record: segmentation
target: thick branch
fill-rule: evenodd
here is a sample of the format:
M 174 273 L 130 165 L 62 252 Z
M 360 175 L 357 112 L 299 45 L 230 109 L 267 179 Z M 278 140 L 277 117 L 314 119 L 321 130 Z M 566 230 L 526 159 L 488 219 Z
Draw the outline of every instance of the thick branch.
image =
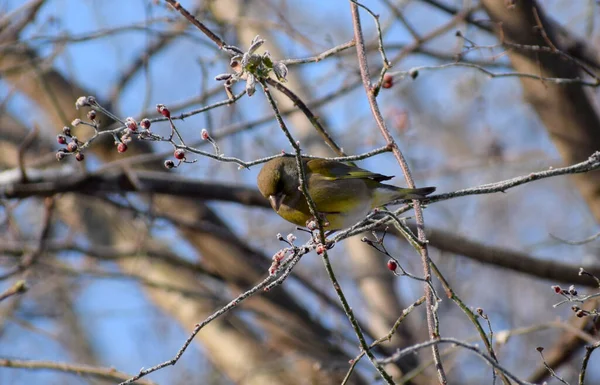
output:
M 7 179 L 0 177 L 0 196 L 11 199 L 35 196 L 49 196 L 66 192 L 74 192 L 88 194 L 136 192 L 159 194 L 166 194 L 174 196 L 187 197 L 205 200 L 216 200 L 240 203 L 249 206 L 269 207 L 268 202 L 253 188 L 193 180 L 180 175 L 149 171 L 133 171 L 128 172 L 117 170 L 101 174 L 73 175 L 74 170 L 66 168 L 61 170 L 54 170 L 31 172 L 30 183 L 20 183 L 16 180 L 11 180 L 10 175 L 3 174 Z

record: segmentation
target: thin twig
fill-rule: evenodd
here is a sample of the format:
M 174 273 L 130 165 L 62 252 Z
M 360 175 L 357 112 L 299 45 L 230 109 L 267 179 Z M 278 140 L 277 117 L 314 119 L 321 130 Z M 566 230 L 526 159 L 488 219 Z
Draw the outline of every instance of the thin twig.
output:
M 550 168 L 549 170 L 534 172 L 524 176 L 517 177 L 503 181 L 486 184 L 471 188 L 459 190 L 453 192 L 433 195 L 424 200 L 428 203 L 464 196 L 471 195 L 487 194 L 495 192 L 504 192 L 511 188 L 533 181 L 560 175 L 582 173 L 600 169 L 600 152 L 594 152 L 587 160 L 570 166 L 559 168 Z
M 534 74 L 515 72 L 493 72 L 475 63 L 458 62 L 429 66 L 421 66 L 410 68 L 409 70 L 405 71 L 390 72 L 390 75 L 402 78 L 409 77 L 413 78 L 418 75 L 419 72 L 425 70 L 440 70 L 453 67 L 463 67 L 475 69 L 485 74 L 491 78 L 506 78 L 510 77 L 523 78 L 527 78 L 537 80 L 544 81 L 561 85 L 568 84 L 578 84 L 583 86 L 594 87 L 600 86 L 599 80 L 587 81 L 579 77 L 571 78 L 546 77 Z
M 588 346 L 585 347 L 586 352 L 583 359 L 582 364 L 582 365 L 579 376 L 579 380 L 578 384 L 580 385 L 584 385 L 586 372 L 589 360 L 593 351 L 600 347 L 600 341 L 592 345 Z
M 272 276 L 268 276 L 255 286 L 243 293 L 242 293 L 208 317 L 200 323 L 196 325 L 174 357 L 169 360 L 149 368 L 140 370 L 138 374 L 120 383 L 119 385 L 125 385 L 134 383 L 139 379 L 151 373 L 166 367 L 171 366 L 176 364 L 182 356 L 196 336 L 203 328 L 215 319 L 221 316 L 237 306 L 246 299 L 264 290 L 274 279 Z
M 346 156 L 342 148 L 335 142 L 331 136 L 321 124 L 319 120 L 302 100 L 291 90 L 281 83 L 271 78 L 267 78 L 266 83 L 274 87 L 288 97 L 305 115 L 330 148 L 340 157 Z
M 426 341 L 420 344 L 417 344 L 401 350 L 400 349 L 393 355 L 385 359 L 378 361 L 384 364 L 396 362 L 401 358 L 405 356 L 416 352 L 421 349 L 429 347 L 432 345 L 447 344 L 453 344 L 464 348 L 473 352 L 493 367 L 506 375 L 511 380 L 520 385 L 536 385 L 529 382 L 521 380 L 519 378 L 482 351 L 476 346 L 468 344 L 460 340 L 452 338 L 438 338 L 438 339 Z
M 421 297 L 412 304 L 402 311 L 402 313 L 391 328 L 389 332 L 385 335 L 376 340 L 368 346 L 372 349 L 380 344 L 385 342 L 389 342 L 401 324 L 408 315 L 418 306 L 425 302 L 425 297 Z M 364 349 L 358 356 L 351 360 L 351 365 L 348 370 L 348 371 L 341 384 L 342 385 L 346 385 L 348 382 L 353 372 L 355 367 L 360 360 L 364 356 L 365 352 Z
M 378 127 L 387 143 L 392 149 L 394 155 L 403 172 L 406 181 L 409 188 L 415 187 L 408 165 L 404 157 L 386 126 L 378 106 L 374 90 L 371 84 L 368 64 L 365 50 L 365 46 L 358 7 L 355 2 L 351 2 L 351 7 L 355 41 L 361 76 L 371 110 Z M 431 270 L 429 264 L 429 258 L 426 244 L 426 240 L 422 210 L 419 201 L 413 201 L 418 230 L 418 238 L 423 244 L 419 249 L 421 255 L 424 274 L 425 279 L 429 280 L 431 276 Z M 431 339 L 435 339 L 439 338 L 438 324 L 436 312 L 436 301 L 429 285 L 425 285 L 425 294 L 427 301 L 427 322 Z M 437 345 L 432 344 L 432 351 L 439 380 L 441 384 L 446 384 L 447 381 L 444 369 L 442 365 Z
M 572 241 L 561 238 L 553 234 L 549 234 L 550 237 L 562 243 L 564 243 L 570 245 L 583 245 L 591 242 L 599 238 L 600 236 L 600 232 L 599 232 L 581 240 L 576 241 Z
M 51 370 L 74 374 L 83 377 L 88 377 L 107 380 L 110 381 L 120 381 L 129 377 L 129 374 L 117 371 L 113 368 L 104 368 L 85 365 L 49 361 L 20 360 L 16 359 L 0 359 L 0 367 L 9 368 L 20 368 L 34 370 Z M 142 380 L 136 383 L 143 385 L 156 385 L 155 382 L 148 380 Z

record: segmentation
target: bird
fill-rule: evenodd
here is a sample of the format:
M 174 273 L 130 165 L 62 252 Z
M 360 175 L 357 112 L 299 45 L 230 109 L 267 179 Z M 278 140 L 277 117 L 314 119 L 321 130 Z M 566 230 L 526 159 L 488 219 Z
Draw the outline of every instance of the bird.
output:
M 338 230 L 352 226 L 365 218 L 367 214 L 375 208 L 399 200 L 423 199 L 435 191 L 436 187 L 410 188 L 403 188 L 387 184 L 381 183 L 394 177 L 372 172 L 347 163 L 328 159 L 302 157 L 308 192 L 315 205 L 317 213 L 323 220 L 324 227 L 328 230 Z M 315 219 L 311 213 L 307 202 L 300 188 L 299 175 L 296 158 L 287 156 L 272 159 L 264 164 L 257 177 L 257 185 L 263 197 L 267 198 L 274 211 L 282 218 L 301 227 L 308 226 L 309 222 Z

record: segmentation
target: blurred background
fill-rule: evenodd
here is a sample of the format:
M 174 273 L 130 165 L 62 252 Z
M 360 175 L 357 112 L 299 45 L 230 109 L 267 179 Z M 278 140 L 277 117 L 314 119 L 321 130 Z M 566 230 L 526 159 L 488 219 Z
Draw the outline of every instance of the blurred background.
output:
M 85 161 L 56 161 L 56 135 L 75 118 L 85 119 L 87 109 L 75 110 L 76 98 L 91 95 L 118 117 L 157 118 L 156 104 L 165 104 L 174 116 L 228 99 L 223 87 L 214 77 L 229 71 L 229 56 L 163 1 L 135 0 L 0 0 L 0 292 L 24 280 L 29 290 L 0 301 L 0 384 L 113 384 L 175 355 L 194 325 L 267 276 L 271 256 L 284 246 L 274 235 L 293 232 L 301 244 L 309 238 L 255 199 L 207 197 L 207 192 L 174 194 L 122 192 L 109 186 L 93 191 L 77 185 L 48 191 L 44 184 L 95 172 L 102 176 L 129 175 L 139 169 L 200 181 L 247 187 L 248 196 L 256 197 L 257 165 L 246 170 L 197 155 L 197 162 L 166 171 L 162 162 L 173 158 L 170 144 L 133 140 L 127 153 L 118 153 L 112 139 L 95 141 L 85 152 Z M 449 192 L 586 160 L 600 145 L 595 82 L 600 68 L 597 25 L 600 9 L 595 1 L 384 0 L 364 2 L 379 18 L 394 85 L 377 96 L 387 124 L 409 162 L 418 186 L 437 186 L 439 192 Z M 542 346 L 548 364 L 567 381 L 577 381 L 585 346 L 597 341 L 594 317 L 574 318 L 569 304 L 553 307 L 560 299 L 549 286 L 577 283 L 580 293 L 595 293 L 594 281 L 577 276 L 578 267 L 598 267 L 598 241 L 568 244 L 597 234 L 600 215 L 600 175 L 594 172 L 575 176 L 562 176 L 530 183 L 502 193 L 464 197 L 428 205 L 424 213 L 432 257 L 456 293 L 469 307 L 482 309 L 489 319 L 499 361 L 525 381 L 554 383 L 535 348 Z M 286 282 L 269 293 L 259 293 L 202 330 L 176 366 L 161 369 L 142 380 L 160 384 L 340 384 L 360 349 L 348 320 L 341 310 L 320 258 L 314 253 L 304 256 Z M 256 34 L 267 40 L 259 52 L 268 50 L 275 60 L 309 58 L 354 39 L 349 1 L 226 0 L 214 1 L 185 0 L 180 3 L 227 42 L 246 50 Z M 375 124 L 360 79 L 354 46 L 320 60 L 288 65 L 288 86 L 304 101 L 347 154 L 359 154 L 386 144 Z M 386 268 L 387 257 L 360 241 L 360 236 L 339 243 L 330 253 L 335 272 L 370 342 L 386 334 L 406 307 L 424 295 L 422 282 L 395 276 Z M 291 150 L 260 88 L 255 95 L 175 122 L 187 143 L 212 151 L 199 136 L 207 128 L 224 153 L 247 161 Z M 492 384 L 492 369 L 470 352 L 440 346 L 451 384 Z M 274 90 L 291 131 L 307 154 L 333 156 L 304 115 Z M 483 346 L 471 321 L 435 284 L 441 298 L 440 334 Z M 428 339 L 424 306 L 417 307 L 404 321 L 393 339 L 374 352 L 379 358 Z M 399 383 L 436 384 L 430 351 L 426 349 L 386 367 Z M 388 235 L 385 246 L 409 273 L 422 275 L 420 257 L 405 241 Z M 404 186 L 402 173 L 390 152 L 360 162 L 361 167 L 397 177 L 391 182 Z M 373 17 L 360 10 L 373 75 L 382 67 Z M 364 358 L 347 383 L 368 384 L 380 381 L 370 363 Z M 586 383 L 600 383 L 600 357 L 592 354 Z M 81 365 L 118 370 L 104 375 L 82 374 Z M 81 125 L 71 130 L 82 140 L 92 136 L 92 128 Z M 168 123 L 153 123 L 154 133 L 169 135 Z M 102 130 L 114 122 L 101 115 Z M 581 79 L 559 85 L 552 79 Z M 480 69 L 507 76 L 491 77 Z

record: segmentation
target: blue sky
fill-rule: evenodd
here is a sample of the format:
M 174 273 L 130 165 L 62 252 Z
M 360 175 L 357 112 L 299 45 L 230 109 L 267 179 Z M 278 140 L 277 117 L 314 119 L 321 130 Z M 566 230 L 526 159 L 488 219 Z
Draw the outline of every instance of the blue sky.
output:
M 384 114 L 397 109 L 410 111 L 410 133 L 399 135 L 399 144 L 413 164 L 422 184 L 435 184 L 441 192 L 507 178 L 557 164 L 558 154 L 532 109 L 523 101 L 518 80 L 513 79 L 491 80 L 471 70 L 457 69 L 423 71 L 416 80 L 404 79 L 380 98 Z M 592 234 L 597 226 L 567 178 L 527 186 L 500 196 L 467 198 L 434 206 L 426 211 L 428 224 L 454 229 L 490 243 L 520 248 L 529 247 L 532 252 L 546 258 L 564 259 L 566 255 L 573 255 L 573 262 L 586 256 L 586 249 L 563 245 L 545 245 L 550 230 L 571 236 L 583 231 Z M 130 373 L 170 358 L 186 337 L 181 327 L 155 309 L 134 282 L 83 278 L 74 281 L 80 290 L 75 304 L 104 364 Z M 207 41 L 199 32 L 189 28 L 190 37 L 181 40 L 154 58 L 150 64 L 148 80 L 141 72 L 128 84 L 115 108 L 119 115 L 141 117 L 145 93 L 149 82 L 152 86 L 148 105 L 175 103 L 199 95 L 203 87 L 211 88 L 218 84 L 211 77 L 228 69 L 216 59 L 222 54 L 198 41 Z M 37 37 L 65 35 L 83 36 L 98 30 L 140 24 L 152 18 L 180 16 L 140 0 L 111 0 L 81 1 L 57 0 L 47 2 L 34 23 L 23 35 L 44 57 L 53 53 L 52 46 Z M 129 31 L 96 40 L 67 44 L 54 61 L 54 66 L 102 99 L 106 98 L 119 75 L 147 46 L 153 38 L 140 31 Z M 278 41 L 293 58 L 319 53 L 330 46 L 350 40 L 352 36 L 349 9 L 345 2 L 324 1 L 306 1 L 295 19 L 294 26 L 314 40 L 316 46 L 310 52 L 300 44 L 277 33 Z M 330 129 L 343 145 L 365 151 L 384 143 L 376 134 L 362 87 L 322 109 Z M 7 357 L 71 361 L 64 349 L 41 333 L 33 332 L 14 322 L 8 322 L 0 356 Z M 273 123 L 219 143 L 224 152 L 248 158 L 270 155 L 267 151 L 290 148 Z M 186 176 L 252 185 L 259 168 L 239 171 L 235 166 L 201 158 L 198 163 L 182 168 Z M 286 231 L 294 230 L 277 217 L 259 209 L 240 209 L 238 205 L 215 203 L 211 204 L 239 234 L 252 238 L 248 220 L 258 217 Z M 346 72 L 336 72 L 337 60 L 328 60 L 316 65 L 289 68 L 303 74 L 317 95 L 326 94 L 348 80 Z M 215 130 L 236 118 L 261 116 L 268 111 L 258 92 L 252 99 L 243 98 L 236 107 L 214 112 Z M 486 148 L 475 148 L 490 137 L 495 138 L 504 146 L 508 160 L 527 153 L 542 153 L 540 158 L 486 167 Z M 172 376 L 183 368 L 193 373 L 209 367 L 195 344 L 177 366 L 158 372 L 150 378 L 168 385 Z M 0 383 L 25 383 L 60 382 L 63 377 L 49 372 L 28 373 L 21 371 L 0 370 Z M 410 6 L 406 14 L 413 23 L 427 31 L 447 19 L 441 14 L 419 6 Z M 401 174 L 391 155 L 384 155 L 364 162 L 362 166 L 396 176 L 395 183 L 402 184 Z M 9 101 L 9 109 L 30 125 L 44 118 L 30 111 L 29 102 L 18 94 Z M 178 124 L 185 136 L 195 140 L 207 123 L 206 116 L 196 116 Z M 415 66 L 432 65 L 440 62 L 422 55 L 414 55 L 398 64 L 393 70 L 406 70 Z M 460 150 L 444 149 L 443 144 L 460 124 L 461 145 L 469 149 L 462 160 Z M 54 333 L 58 327 L 48 319 L 19 314 L 41 331 Z M 552 15 L 564 23 L 579 19 L 579 15 L 565 12 L 558 2 L 548 2 Z M 386 36 L 386 43 L 410 42 L 410 36 L 403 28 L 393 27 Z M 502 313 L 493 318 L 496 328 L 524 326 Z M 458 40 L 451 34 L 428 46 L 438 50 L 456 46 Z M 250 239 L 270 254 L 277 248 L 274 239 Z M 485 303 L 494 299 L 494 288 L 482 288 L 476 299 Z M 548 284 L 536 282 L 526 301 L 533 301 Z M 154 233 L 165 240 L 177 235 L 165 225 Z M 190 258 L 196 257 L 186 242 L 180 242 L 176 250 Z M 373 22 L 363 13 L 363 22 L 368 36 L 373 37 Z M 399 279 L 398 290 L 405 292 L 420 287 Z M 199 60 L 207 60 L 208 82 L 204 85 Z M 0 9 L 14 9 L 21 1 L 0 1 Z M 472 266 L 456 270 L 457 278 L 470 277 Z M 320 266 L 316 257 L 304 262 L 309 271 Z M 0 79 L 0 96 L 8 95 L 11 87 Z M 388 19 L 384 7 L 377 2 L 372 9 Z M 541 216 L 553 211 L 559 219 L 541 221 Z M 480 157 L 474 161 L 485 166 L 468 168 L 473 153 Z M 454 172 L 431 172 L 454 165 Z M 509 215 L 520 212 L 522 220 L 514 222 Z M 568 309 L 558 309 L 556 315 L 568 315 Z M 73 377 L 68 377 L 71 384 L 85 383 Z M 92 157 L 87 167 L 94 168 L 97 164 Z M 226 99 L 224 92 L 211 101 Z M 310 14 L 319 15 L 316 19 L 303 19 Z M 156 324 L 161 326 L 161 333 L 155 333 Z M 159 144 L 157 150 L 167 150 L 166 146 Z M 523 284 L 521 276 L 514 284 Z M 352 283 L 349 276 L 342 281 Z M 420 108 L 429 113 L 415 112 Z

